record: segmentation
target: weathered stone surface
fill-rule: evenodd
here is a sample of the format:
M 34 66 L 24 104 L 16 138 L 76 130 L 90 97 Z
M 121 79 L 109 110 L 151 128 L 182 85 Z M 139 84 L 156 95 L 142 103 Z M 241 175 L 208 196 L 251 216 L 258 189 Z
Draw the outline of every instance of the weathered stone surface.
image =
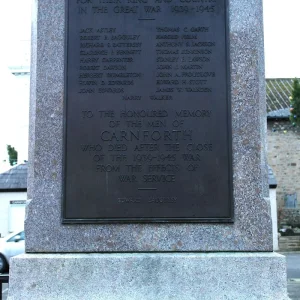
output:
M 71 299 L 106 300 L 152 300 L 156 299 L 165 300 L 169 299 L 180 300 L 220 300 L 224 299 L 237 300 L 259 300 L 288 299 L 286 295 L 286 282 L 285 257 L 278 254 L 268 253 L 240 253 L 236 254 L 226 253 L 197 254 L 189 253 L 163 254 L 26 254 L 13 258 L 11 267 L 13 271 L 10 280 L 9 300 L 39 300 Z
M 31 121 L 29 187 L 30 202 L 27 207 L 26 232 L 26 252 L 102 252 L 113 251 L 117 252 L 140 251 L 272 251 L 272 231 L 269 202 L 265 197 L 267 193 L 267 174 L 265 152 L 265 99 L 262 22 L 262 5 L 260 0 L 229 0 L 229 21 L 232 105 L 233 165 L 233 175 L 235 222 L 231 224 L 127 224 L 101 225 L 61 225 L 61 214 L 63 138 L 64 56 L 65 0 L 50 0 L 46 1 L 36 1 L 37 23 L 33 28 L 33 58 L 33 76 L 31 97 Z

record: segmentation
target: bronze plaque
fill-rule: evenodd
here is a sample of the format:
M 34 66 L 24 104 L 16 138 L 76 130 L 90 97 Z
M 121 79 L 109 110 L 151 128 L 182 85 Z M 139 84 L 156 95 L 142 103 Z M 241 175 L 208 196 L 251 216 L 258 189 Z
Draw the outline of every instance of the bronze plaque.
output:
M 231 154 L 231 128 L 228 63 L 227 2 L 222 0 L 70 0 L 66 4 L 67 19 L 66 23 L 65 106 L 64 190 L 62 210 L 64 223 L 161 222 L 233 222 Z

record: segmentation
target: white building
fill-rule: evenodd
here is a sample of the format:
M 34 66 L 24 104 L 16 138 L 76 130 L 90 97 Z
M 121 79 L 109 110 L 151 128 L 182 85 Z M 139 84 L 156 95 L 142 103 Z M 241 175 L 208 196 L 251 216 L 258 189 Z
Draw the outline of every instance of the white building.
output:
M 21 229 L 23 229 L 24 225 L 25 212 L 25 208 L 27 196 L 27 164 L 23 163 L 15 166 L 5 172 L 0 174 L 0 230 L 1 238 L 11 232 Z

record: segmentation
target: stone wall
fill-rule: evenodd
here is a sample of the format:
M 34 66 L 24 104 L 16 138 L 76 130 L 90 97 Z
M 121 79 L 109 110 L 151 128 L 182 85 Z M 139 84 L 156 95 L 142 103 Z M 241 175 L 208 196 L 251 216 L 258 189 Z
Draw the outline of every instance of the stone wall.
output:
M 279 239 L 279 247 L 280 251 L 299 251 L 300 249 L 300 236 L 281 236 Z
M 299 251 L 300 249 L 300 237 L 299 233 L 300 219 L 300 208 L 280 208 L 278 214 L 278 223 L 279 228 L 285 227 L 282 225 L 287 225 L 292 227 L 294 232 L 294 234 L 286 236 L 279 236 L 279 238 L 278 242 L 280 251 Z
M 284 224 L 289 225 L 295 227 L 300 227 L 300 209 L 298 208 L 280 208 L 278 214 L 278 220 L 279 224 Z
M 272 168 L 278 184 L 277 189 L 277 201 L 278 209 L 284 206 L 284 198 L 286 194 L 290 194 L 297 193 L 298 206 L 300 202 L 300 129 L 292 126 L 288 120 L 268 120 L 268 147 L 267 151 L 268 155 L 268 162 L 271 167 Z

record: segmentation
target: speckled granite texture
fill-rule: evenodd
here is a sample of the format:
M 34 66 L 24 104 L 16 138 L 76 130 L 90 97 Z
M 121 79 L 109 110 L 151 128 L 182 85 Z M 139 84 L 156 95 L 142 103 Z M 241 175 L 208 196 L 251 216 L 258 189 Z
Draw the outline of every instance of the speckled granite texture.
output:
M 35 1 L 34 15 L 38 10 L 38 15 L 34 16 L 33 37 L 33 54 L 30 129 L 30 161 L 27 214 L 25 226 L 26 232 L 26 252 L 140 252 L 163 251 L 272 251 L 272 231 L 269 201 L 266 197 L 268 192 L 265 147 L 266 122 L 265 115 L 265 91 L 262 20 L 262 0 L 229 0 L 231 83 L 232 105 L 233 161 L 233 176 L 235 220 L 234 224 L 131 224 L 97 225 L 61 225 L 62 167 L 64 72 L 64 18 L 65 0 L 49 0 L 45 1 Z
M 277 254 L 253 253 L 244 253 L 232 254 L 228 253 L 190 254 L 166 253 L 164 254 L 25 254 L 12 259 L 12 268 L 13 272 L 10 278 L 10 288 L 8 300 L 54 300 L 58 299 L 105 300 L 214 300 L 286 300 L 286 284 L 285 257 Z

